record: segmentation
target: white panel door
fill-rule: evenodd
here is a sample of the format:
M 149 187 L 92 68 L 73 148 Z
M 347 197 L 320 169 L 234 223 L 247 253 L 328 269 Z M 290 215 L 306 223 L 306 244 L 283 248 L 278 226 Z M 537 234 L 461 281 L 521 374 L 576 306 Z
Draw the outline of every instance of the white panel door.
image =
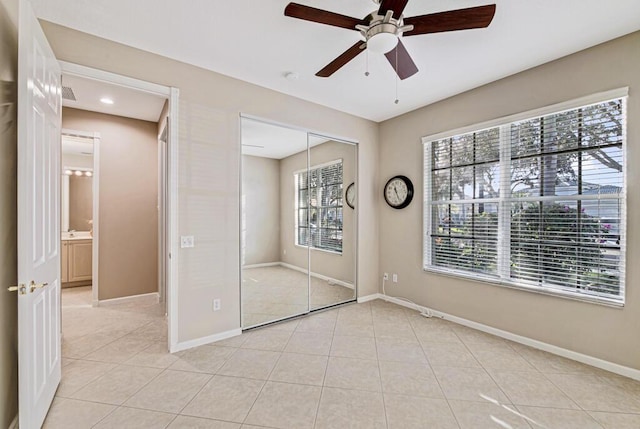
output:
M 60 249 L 59 213 L 60 179 L 61 75 L 59 65 L 27 0 L 20 0 L 19 36 L 18 125 L 18 278 L 21 286 L 18 295 L 19 389 L 19 428 L 24 429 L 41 428 L 61 378 Z

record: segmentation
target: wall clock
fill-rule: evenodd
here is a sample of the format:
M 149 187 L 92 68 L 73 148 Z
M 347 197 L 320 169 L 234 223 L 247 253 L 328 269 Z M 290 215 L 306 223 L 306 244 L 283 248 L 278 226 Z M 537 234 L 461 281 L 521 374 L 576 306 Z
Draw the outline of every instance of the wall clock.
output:
M 401 175 L 397 175 L 388 180 L 384 188 L 384 196 L 385 200 L 389 206 L 395 209 L 402 209 L 408 206 L 412 200 L 414 191 L 413 185 L 411 181 L 408 177 Z
M 347 188 L 345 192 L 345 199 L 348 206 L 353 209 L 355 208 L 355 204 L 356 194 L 355 184 L 352 182 Z

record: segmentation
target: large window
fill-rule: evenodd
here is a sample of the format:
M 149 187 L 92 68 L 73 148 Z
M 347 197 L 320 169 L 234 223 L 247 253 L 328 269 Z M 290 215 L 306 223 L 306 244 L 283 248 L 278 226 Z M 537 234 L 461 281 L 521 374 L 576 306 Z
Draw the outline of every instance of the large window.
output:
M 497 121 L 489 127 L 479 127 L 477 131 L 458 133 L 445 138 L 425 138 L 424 153 L 425 157 L 424 268 L 493 281 L 540 291 L 617 304 L 624 303 L 624 276 L 625 196 L 624 187 L 625 101 L 623 97 L 517 120 Z
M 309 171 L 299 172 L 294 175 L 296 187 L 296 244 L 324 250 L 342 253 L 343 201 L 343 166 L 342 159 L 325 164 L 312 167 Z

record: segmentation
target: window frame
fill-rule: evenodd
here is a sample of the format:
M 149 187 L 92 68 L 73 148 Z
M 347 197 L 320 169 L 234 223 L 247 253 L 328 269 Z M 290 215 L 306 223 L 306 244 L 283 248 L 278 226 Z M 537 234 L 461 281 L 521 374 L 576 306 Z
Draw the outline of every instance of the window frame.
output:
M 560 103 L 433 135 L 422 137 L 424 162 L 423 167 L 423 258 L 422 265 L 424 271 L 537 293 L 592 303 L 624 308 L 626 296 L 625 286 L 626 273 L 627 195 L 628 173 L 627 158 L 627 107 L 628 87 L 611 90 Z M 571 286 L 565 289 L 560 286 L 548 287 L 543 283 L 534 283 L 510 278 L 511 236 L 510 208 L 513 198 L 506 195 L 511 184 L 511 157 L 510 130 L 511 124 L 576 109 L 590 105 L 612 101 L 622 99 L 622 160 L 623 164 L 622 175 L 623 182 L 619 200 L 621 206 L 620 213 L 620 293 L 618 297 L 593 295 L 577 292 Z M 486 130 L 499 127 L 500 133 L 500 191 L 498 221 L 498 238 L 497 273 L 494 275 L 432 265 L 433 255 L 431 236 L 433 221 L 432 210 L 433 204 L 438 202 L 433 200 L 432 177 L 433 154 L 431 148 L 433 142 L 462 135 Z M 567 196 L 554 196 L 557 200 L 567 200 Z M 541 197 L 531 197 L 539 202 Z M 545 197 L 552 201 L 554 197 Z M 502 250 L 509 248 L 508 253 Z
M 341 204 L 332 207 L 341 209 L 342 217 L 344 216 L 344 195 L 342 195 L 344 191 L 344 162 L 342 158 L 341 158 L 315 165 L 305 169 L 298 170 L 293 172 L 294 180 L 294 245 L 298 247 L 306 248 L 317 251 L 325 252 L 337 255 L 342 255 L 343 251 L 343 238 L 340 239 L 340 250 L 330 247 L 321 247 L 315 246 L 309 237 L 309 244 L 305 245 L 300 243 L 299 232 L 299 218 L 300 210 L 307 209 L 307 228 L 310 234 L 312 230 L 310 218 L 311 212 L 311 206 L 310 201 L 306 207 L 301 208 L 299 204 L 299 197 L 300 193 L 298 175 L 303 174 L 310 175 L 313 170 L 321 170 L 339 163 L 343 169 L 342 180 L 339 184 L 342 190 L 341 197 Z M 344 230 L 343 226 L 339 229 L 320 227 L 316 227 L 320 235 L 320 242 L 322 242 L 322 230 L 332 230 L 339 231 L 342 235 Z M 306 192 L 309 197 L 311 188 L 309 185 Z M 330 207 L 328 206 L 316 207 L 319 213 L 323 207 Z M 323 187 L 318 187 L 315 189 L 320 189 Z M 339 185 L 334 183 L 332 186 Z M 308 177 L 306 182 L 309 183 Z M 345 222 L 343 217 L 342 222 Z

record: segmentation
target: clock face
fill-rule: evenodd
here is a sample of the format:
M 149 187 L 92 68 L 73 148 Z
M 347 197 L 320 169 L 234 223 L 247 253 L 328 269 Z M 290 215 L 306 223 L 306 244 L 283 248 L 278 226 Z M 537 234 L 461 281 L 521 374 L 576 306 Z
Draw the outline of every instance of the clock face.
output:
M 356 191 L 354 183 L 351 183 L 347 188 L 345 194 L 345 198 L 348 206 L 352 208 L 352 209 L 355 207 Z
M 388 181 L 384 188 L 384 196 L 387 203 L 393 208 L 400 209 L 408 206 L 412 199 L 413 195 L 413 184 L 406 176 L 395 176 Z

